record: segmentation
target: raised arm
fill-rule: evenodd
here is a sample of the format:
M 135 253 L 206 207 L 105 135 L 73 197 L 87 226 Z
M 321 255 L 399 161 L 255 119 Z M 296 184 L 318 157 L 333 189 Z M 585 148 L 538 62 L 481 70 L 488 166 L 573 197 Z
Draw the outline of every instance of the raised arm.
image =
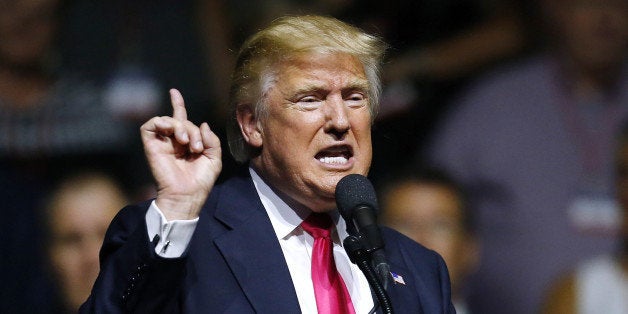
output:
M 183 98 L 179 91 L 171 88 L 170 94 L 173 110 L 172 118 L 168 116 L 154 117 L 141 126 L 141 136 L 146 156 L 153 176 L 157 185 L 157 196 L 156 203 L 168 220 L 180 220 L 193 219 L 197 217 L 201 208 L 219 175 L 222 167 L 220 140 L 211 130 L 207 123 L 202 123 L 199 128 L 187 119 L 187 114 Z
M 180 310 L 179 295 L 185 275 L 186 258 L 162 258 L 155 253 L 155 240 L 147 234 L 146 212 L 147 202 L 138 206 L 130 206 L 121 210 L 113 221 L 108 230 L 100 253 L 101 261 L 100 273 L 88 300 L 81 308 L 80 313 L 155 313 L 159 312 L 176 313 Z M 147 159 L 158 188 L 157 205 L 168 221 L 195 219 L 222 169 L 220 140 L 204 122 L 199 128 L 188 120 L 183 98 L 179 92 L 173 89 L 170 93 L 173 109 L 173 116 L 153 117 L 141 127 L 141 135 Z

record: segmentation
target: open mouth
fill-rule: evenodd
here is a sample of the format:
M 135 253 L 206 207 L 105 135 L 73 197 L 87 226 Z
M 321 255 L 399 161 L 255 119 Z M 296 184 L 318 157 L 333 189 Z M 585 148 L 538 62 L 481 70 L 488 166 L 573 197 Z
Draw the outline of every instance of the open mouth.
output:
M 353 155 L 353 150 L 351 146 L 345 145 L 335 146 L 327 148 L 321 151 L 316 154 L 315 158 L 322 163 L 326 164 L 339 165 L 348 164 L 349 160 Z

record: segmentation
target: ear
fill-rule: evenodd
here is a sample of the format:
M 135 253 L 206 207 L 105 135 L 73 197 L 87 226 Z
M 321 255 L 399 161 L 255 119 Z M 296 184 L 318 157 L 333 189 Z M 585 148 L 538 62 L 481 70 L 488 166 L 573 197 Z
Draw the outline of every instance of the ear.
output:
M 245 141 L 251 146 L 259 149 L 262 145 L 262 132 L 260 124 L 256 116 L 254 110 L 253 105 L 249 104 L 238 104 L 236 111 L 236 117 L 242 134 Z

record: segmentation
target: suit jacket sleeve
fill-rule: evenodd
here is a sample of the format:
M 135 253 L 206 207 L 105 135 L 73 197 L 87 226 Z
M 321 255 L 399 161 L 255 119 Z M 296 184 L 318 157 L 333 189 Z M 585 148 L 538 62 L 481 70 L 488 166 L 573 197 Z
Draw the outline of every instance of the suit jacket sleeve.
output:
M 80 313 L 178 313 L 180 308 L 179 301 L 185 273 L 186 253 L 180 258 L 168 259 L 158 256 L 154 250 L 154 244 L 148 238 L 145 219 L 145 213 L 150 203 L 147 202 L 136 206 L 130 206 L 123 208 L 113 220 L 106 234 L 100 254 L 100 273 L 95 283 L 90 296 L 80 309 Z

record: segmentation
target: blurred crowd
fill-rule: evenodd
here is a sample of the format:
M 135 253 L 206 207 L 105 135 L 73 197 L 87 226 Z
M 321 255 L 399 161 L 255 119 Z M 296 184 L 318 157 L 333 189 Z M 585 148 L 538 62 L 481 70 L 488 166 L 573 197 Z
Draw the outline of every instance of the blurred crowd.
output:
M 322 14 L 336 17 L 383 37 L 390 45 L 383 71 L 384 89 L 380 111 L 373 128 L 374 158 L 370 177 L 381 194 L 382 222 L 443 255 L 449 268 L 459 313 L 627 313 L 628 275 L 626 154 L 628 105 L 628 1 L 624 0 L 317 0 L 179 0 L 0 0 L 0 194 L 5 215 L 0 230 L 6 249 L 1 260 L 0 313 L 73 313 L 87 296 L 98 271 L 98 249 L 109 221 L 124 204 L 151 198 L 154 192 L 139 140 L 139 126 L 150 117 L 169 113 L 168 88 L 179 88 L 185 99 L 190 121 L 208 122 L 226 144 L 224 129 L 229 113 L 225 104 L 234 54 L 245 37 L 275 18 L 287 14 Z M 225 152 L 222 179 L 237 170 L 236 162 Z

